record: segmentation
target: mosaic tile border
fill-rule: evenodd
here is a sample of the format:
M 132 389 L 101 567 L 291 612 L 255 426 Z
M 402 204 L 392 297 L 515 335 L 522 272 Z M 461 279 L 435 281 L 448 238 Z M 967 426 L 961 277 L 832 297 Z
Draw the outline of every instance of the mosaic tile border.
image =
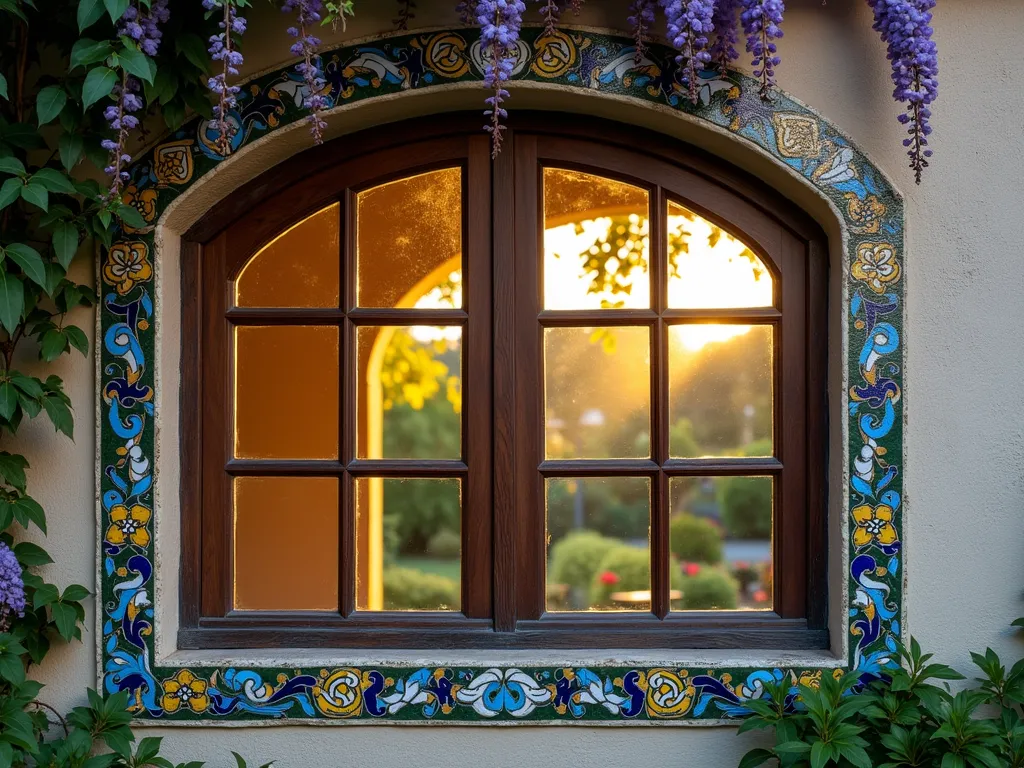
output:
M 458 667 L 321 668 L 163 667 L 154 665 L 153 562 L 154 342 L 158 308 L 154 303 L 154 225 L 170 203 L 232 153 L 283 126 L 303 119 L 304 83 L 290 67 L 247 82 L 229 118 L 237 129 L 225 156 L 208 121 L 195 118 L 133 165 L 125 195 L 149 224 L 144 230 L 120 232 L 102 264 L 100 380 L 100 585 L 102 686 L 106 692 L 129 691 L 131 712 L 150 722 L 336 721 L 341 722 L 575 722 L 606 723 L 720 720 L 741 715 L 745 699 L 761 696 L 763 680 L 789 675 L 806 681 L 833 671 L 820 669 L 589 667 Z M 690 104 L 673 50 L 655 45 L 637 61 L 629 39 L 571 30 L 545 37 L 540 29 L 527 29 L 520 44 L 513 79 L 607 92 L 677 109 L 750 141 L 811 182 L 841 213 L 845 223 L 844 316 L 848 325 L 850 546 L 847 600 L 850 666 L 871 677 L 890 661 L 901 633 L 902 467 L 903 460 L 902 319 L 903 205 L 882 175 L 835 127 L 784 94 L 767 104 L 757 96 L 758 83 L 741 74 L 702 73 L 699 104 Z M 414 89 L 481 80 L 483 60 L 477 31 L 463 30 L 403 35 L 321 53 L 322 92 L 334 106 Z

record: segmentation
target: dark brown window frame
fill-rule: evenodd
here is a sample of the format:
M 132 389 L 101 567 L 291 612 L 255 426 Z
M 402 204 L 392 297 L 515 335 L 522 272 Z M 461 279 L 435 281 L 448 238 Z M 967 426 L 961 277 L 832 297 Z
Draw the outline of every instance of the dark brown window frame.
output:
M 813 220 L 773 190 L 741 171 L 680 142 L 615 123 L 553 114 L 520 114 L 513 119 L 504 150 L 493 163 L 477 115 L 448 115 L 378 128 L 307 151 L 235 191 L 186 233 L 182 241 L 181 570 L 179 649 L 298 647 L 456 648 L 746 648 L 802 650 L 827 648 L 826 513 L 828 263 L 825 235 Z M 342 498 L 351 499 L 349 486 L 357 476 L 463 477 L 463 613 L 355 612 L 354 588 L 341 591 L 340 613 L 231 611 L 230 602 L 230 476 L 239 472 L 265 474 L 296 469 L 296 462 L 241 462 L 231 458 L 229 339 L 230 323 L 319 323 L 340 325 L 344 361 L 358 324 L 403 324 L 411 310 L 229 310 L 231 278 L 257 249 L 291 224 L 333 202 L 342 202 L 343 253 L 353 253 L 354 191 L 418 172 L 457 165 L 464 169 L 465 310 L 418 310 L 417 319 L 464 326 L 465 455 L 470 462 L 354 460 L 354 437 L 343 434 L 340 462 L 302 462 L 342 479 Z M 611 462 L 543 462 L 543 435 L 538 330 L 542 323 L 565 324 L 593 318 L 594 312 L 540 312 L 538 176 L 544 163 L 611 176 L 650 189 L 653 211 L 675 200 L 744 240 L 775 273 L 776 307 L 764 310 L 669 310 L 660 291 L 652 291 L 652 309 L 602 312 L 600 324 L 648 324 L 662 346 L 670 323 L 763 321 L 775 325 L 775 444 L 780 447 L 775 459 L 669 460 L 666 430 L 653 440 L 651 460 Z M 652 612 L 613 614 L 544 613 L 543 475 L 644 475 L 652 479 Z M 776 478 L 775 591 L 773 612 L 668 613 L 668 477 L 766 473 Z M 354 573 L 354 512 L 347 500 L 342 507 L 339 574 Z M 652 424 L 662 417 L 668 401 L 666 368 L 652 359 Z M 661 216 L 652 219 L 652 280 L 658 281 L 667 259 Z M 354 259 L 342 256 L 343 306 L 354 306 Z M 353 424 L 355 396 L 344 396 L 340 420 Z M 348 362 L 342 366 L 343 390 L 357 376 Z

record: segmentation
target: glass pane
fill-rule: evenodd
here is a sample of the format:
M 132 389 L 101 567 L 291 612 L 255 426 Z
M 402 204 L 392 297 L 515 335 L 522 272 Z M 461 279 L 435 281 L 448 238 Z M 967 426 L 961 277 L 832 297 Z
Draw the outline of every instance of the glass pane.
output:
M 357 609 L 362 610 L 459 611 L 461 603 L 461 484 L 458 479 L 400 479 L 364 478 L 356 481 L 356 565 Z
M 713 223 L 677 204 L 670 202 L 668 209 L 668 248 L 669 270 L 668 303 L 669 308 L 736 308 L 769 307 L 773 305 L 773 281 L 770 273 L 762 261 L 742 242 Z
M 650 481 L 646 478 L 622 477 L 606 478 L 554 478 L 546 480 L 547 535 L 548 555 L 546 594 L 546 606 L 548 611 L 608 611 L 649 610 L 651 605 L 650 553 L 649 539 L 650 519 Z
M 235 281 L 235 304 L 239 307 L 268 308 L 318 308 L 339 306 L 340 235 L 339 204 L 333 204 L 288 229 L 255 254 L 242 270 Z
M 462 307 L 462 186 L 460 168 L 451 168 L 410 177 L 369 189 L 357 195 L 357 305 L 361 307 L 384 308 L 423 306 Z M 430 299 L 426 299 L 439 285 L 442 289 Z
M 770 610 L 772 606 L 772 530 L 773 480 L 768 477 L 685 477 L 670 479 L 670 527 L 672 610 Z
M 642 189 L 606 178 L 569 170 L 546 168 L 544 172 L 544 309 L 646 308 L 650 306 L 648 193 Z
M 462 332 L 460 327 L 429 327 L 363 326 L 358 329 L 358 457 L 373 459 L 460 459 L 462 454 L 461 416 L 462 406 L 461 370 Z
M 672 325 L 669 335 L 670 452 L 673 457 L 686 458 L 737 456 L 764 457 L 773 455 L 772 423 L 773 419 L 773 330 L 770 325 L 752 326 L 721 324 Z
M 650 333 L 647 327 L 607 327 L 603 328 L 548 328 L 544 333 L 545 397 L 545 427 L 546 457 L 552 459 L 646 458 L 650 455 Z
M 338 610 L 339 544 L 339 484 L 337 478 L 299 477 L 239 477 L 234 480 L 234 608 L 241 610 L 315 610 L 334 611 Z
M 264 459 L 334 459 L 338 457 L 339 369 L 339 334 L 336 326 L 240 326 L 235 329 L 235 456 L 239 458 Z M 302 411 L 293 407 L 297 400 L 303 403 Z

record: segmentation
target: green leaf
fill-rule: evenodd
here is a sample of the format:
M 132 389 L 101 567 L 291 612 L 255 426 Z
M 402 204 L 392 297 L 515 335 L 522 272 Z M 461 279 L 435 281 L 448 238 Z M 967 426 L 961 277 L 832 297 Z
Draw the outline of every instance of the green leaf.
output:
M 81 328 L 71 325 L 67 325 L 64 330 L 70 344 L 84 356 L 88 358 L 89 350 L 89 344 L 87 336 Z
M 51 362 L 56 359 L 68 349 L 68 339 L 61 330 L 55 328 L 45 332 L 40 341 L 40 358 L 46 362 Z
M 36 589 L 33 599 L 33 608 L 36 610 L 56 602 L 59 598 L 59 591 L 57 587 L 51 584 L 45 584 L 41 587 Z
M 98 67 L 89 71 L 85 79 L 82 92 L 83 108 L 87 108 L 101 99 L 109 96 L 117 82 L 117 76 L 114 71 L 106 67 Z
M 18 403 L 18 397 L 17 392 L 13 384 L 8 381 L 0 382 L 0 419 L 9 420 L 14 413 Z
M 8 178 L 0 188 L 0 210 L 2 210 L 19 198 L 23 184 L 20 178 Z
M 69 266 L 77 251 L 79 243 L 79 234 L 76 226 L 67 222 L 59 222 L 54 229 L 52 242 L 55 254 L 60 265 L 66 270 Z
M 769 760 L 774 759 L 774 755 L 768 750 L 760 748 L 756 748 L 746 753 L 739 764 L 739 768 L 757 768 Z
M 175 49 L 178 54 L 184 55 L 186 59 L 199 69 L 205 72 L 209 68 L 210 62 L 206 48 L 206 45 L 201 37 L 193 33 L 186 33 L 175 36 Z
M 151 84 L 156 73 L 156 67 L 152 60 L 139 50 L 135 48 L 127 46 L 119 53 L 119 59 L 122 66 L 127 72 Z
M 19 176 L 25 174 L 25 168 L 22 162 L 15 157 L 12 156 L 0 157 L 0 172 Z
M 24 664 L 19 655 L 8 652 L 0 652 L 0 677 L 15 685 L 20 685 L 25 679 L 25 673 Z
M 58 141 L 58 146 L 61 162 L 65 169 L 70 172 L 79 161 L 83 153 L 84 147 L 84 140 L 80 134 L 63 132 Z
M 86 38 L 78 39 L 71 49 L 69 67 L 72 70 L 79 66 L 88 66 L 104 60 L 113 52 L 113 48 L 109 41 L 96 41 Z
M 42 168 L 34 173 L 28 182 L 31 184 L 38 183 L 45 187 L 49 192 L 69 194 L 72 195 L 77 194 L 77 189 L 70 179 L 64 174 L 53 168 Z
M 67 94 L 61 86 L 51 85 L 40 90 L 37 96 L 36 103 L 37 119 L 40 126 L 50 122 L 56 118 L 63 109 L 67 101 Z
M 20 266 L 27 277 L 41 287 L 45 287 L 46 276 L 43 259 L 35 249 L 23 243 L 10 243 L 5 250 L 6 256 Z
M 17 372 L 13 372 L 10 378 L 11 382 L 22 392 L 35 400 L 43 396 L 44 391 L 38 379 Z
M 79 32 L 83 31 L 96 22 L 102 16 L 103 10 L 103 6 L 101 0 L 80 0 L 77 12 L 77 20 Z
M 67 587 L 61 597 L 62 602 L 75 602 L 83 600 L 91 594 L 89 590 L 83 586 L 75 584 L 72 584 Z
M 116 23 L 123 15 L 129 4 L 129 0 L 104 0 L 104 5 L 111 20 Z
M 129 205 L 121 205 L 116 209 L 116 214 L 121 221 L 128 226 L 134 229 L 140 230 L 146 228 L 148 224 L 137 209 L 133 206 Z
M 828 745 L 821 741 L 817 741 L 812 746 L 810 752 L 810 760 L 811 768 L 822 768 L 829 762 Z
M 9 99 L 7 82 L 5 76 L 2 74 L 0 74 L 0 97 L 3 97 L 5 99 Z
M 64 640 L 69 641 L 74 638 L 77 621 L 77 614 L 72 606 L 57 602 L 50 605 L 53 620 L 56 624 L 59 633 Z
M 21 515 L 24 519 L 33 523 L 46 535 L 47 528 L 44 510 L 40 504 L 30 497 L 26 496 L 21 496 L 13 505 L 16 512 Z
M 23 456 L 16 454 L 11 454 L 5 451 L 0 453 L 0 476 L 5 482 L 23 492 L 26 484 L 25 469 L 29 466 L 27 461 Z
M 13 551 L 20 563 L 26 566 L 32 566 L 45 565 L 54 562 L 50 556 L 42 547 L 30 542 L 20 542 L 13 547 Z
M 24 287 L 21 280 L 0 268 L 0 323 L 10 334 L 14 333 L 20 321 L 24 306 Z
M 43 210 L 44 212 L 48 210 L 48 192 L 46 188 L 43 184 L 31 182 L 22 186 L 20 192 L 23 199 L 27 202 Z
M 58 398 L 53 396 L 47 396 L 42 401 L 43 407 L 57 431 L 62 432 L 73 439 L 73 418 L 68 405 Z
M 774 746 L 774 751 L 781 754 L 807 754 L 811 749 L 811 745 L 801 741 L 791 741 Z

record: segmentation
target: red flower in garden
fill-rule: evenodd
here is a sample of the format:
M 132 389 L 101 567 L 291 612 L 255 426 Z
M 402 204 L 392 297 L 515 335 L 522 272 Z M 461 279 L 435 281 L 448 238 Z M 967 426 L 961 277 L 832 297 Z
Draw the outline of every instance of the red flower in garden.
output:
M 612 586 L 616 584 L 620 581 L 620 577 L 615 572 L 609 571 L 605 571 L 599 575 L 600 582 L 605 585 Z
M 760 603 L 768 601 L 768 595 L 766 591 L 761 588 L 753 593 L 753 601 Z
M 683 566 L 683 571 L 686 576 L 695 576 L 699 573 L 701 569 L 699 564 L 695 563 L 685 563 Z

